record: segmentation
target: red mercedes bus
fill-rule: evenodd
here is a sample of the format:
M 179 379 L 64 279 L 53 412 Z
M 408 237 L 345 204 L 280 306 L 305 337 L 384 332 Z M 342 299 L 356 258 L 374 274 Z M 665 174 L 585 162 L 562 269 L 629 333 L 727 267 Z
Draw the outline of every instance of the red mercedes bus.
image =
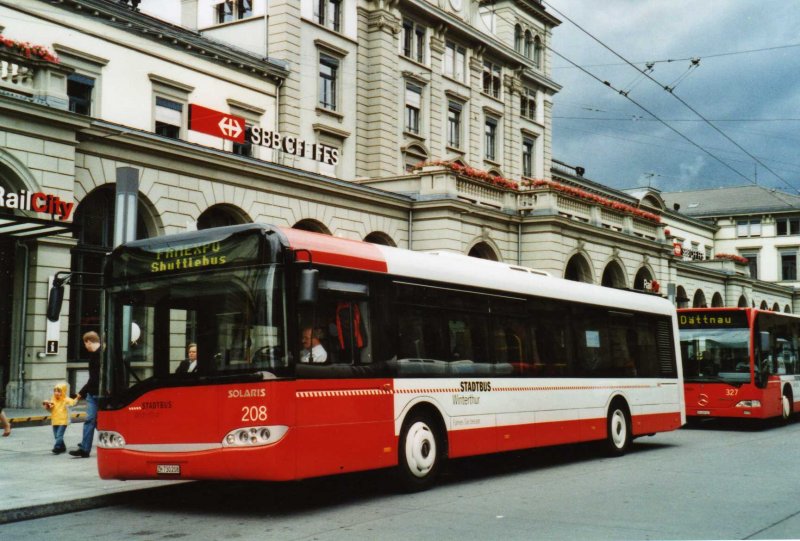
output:
M 661 297 L 562 280 L 530 269 L 443 252 L 421 253 L 290 229 L 248 224 L 135 241 L 115 249 L 105 269 L 106 343 L 98 424 L 98 465 L 102 478 L 291 480 L 371 469 L 394 467 L 407 489 L 428 487 L 447 458 L 593 440 L 604 441 L 610 454 L 624 454 L 635 437 L 677 429 L 685 422 L 676 310 Z M 189 343 L 196 349 L 196 364 L 183 363 Z
M 747 308 L 712 308 L 708 309 L 682 309 L 678 311 L 687 416 L 693 419 L 704 417 L 721 417 L 765 419 L 779 417 L 787 422 L 800 408 L 800 365 L 797 360 L 800 343 L 800 316 Z

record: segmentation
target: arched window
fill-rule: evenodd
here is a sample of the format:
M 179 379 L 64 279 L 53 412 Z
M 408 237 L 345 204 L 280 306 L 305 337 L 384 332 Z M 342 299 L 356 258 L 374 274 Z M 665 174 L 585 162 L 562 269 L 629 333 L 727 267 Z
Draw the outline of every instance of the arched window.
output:
M 780 307 L 779 303 L 775 302 L 772 308 L 772 311 L 776 312 L 780 312 Z
M 745 295 L 741 295 L 737 304 L 737 307 L 744 308 L 746 308 L 748 305 L 747 299 L 746 299 Z
M 522 44 L 522 31 L 521 26 L 517 23 L 514 30 L 514 45 L 515 51 L 521 54 L 523 53 Z
M 792 313 L 791 311 L 791 307 L 787 304 L 786 306 L 785 304 L 784 311 L 786 313 Z
M 708 307 L 705 296 L 704 292 L 699 288 L 695 293 L 692 306 L 694 308 L 704 308 Z
M 529 59 L 534 59 L 534 44 L 531 32 L 526 30 L 524 40 L 524 56 Z
M 759 308 L 762 310 L 768 310 L 769 308 L 769 307 L 766 301 L 762 301 Z
M 621 288 L 626 288 L 626 280 L 624 271 L 618 262 L 612 260 L 606 267 L 603 272 L 601 285 L 608 287 Z
M 198 230 L 248 223 L 252 223 L 252 220 L 245 212 L 238 208 L 227 204 L 218 204 L 212 206 L 207 209 L 198 217 L 197 226 Z
M 593 283 L 591 268 L 586 259 L 580 254 L 576 254 L 570 258 L 565 268 L 564 278 L 568 280 L 583 282 L 588 283 Z
M 479 242 L 471 248 L 468 254 L 471 258 L 472 257 L 494 261 L 499 261 L 499 259 L 493 248 L 489 244 L 485 242 Z
M 543 48 L 541 40 L 537 35 L 534 40 L 534 46 L 533 59 L 534 63 L 538 68 L 542 68 L 542 52 Z
M 387 246 L 396 247 L 397 246 L 390 236 L 382 232 L 372 232 L 364 238 L 364 242 L 369 242 L 374 244 L 378 244 Z
M 712 307 L 724 307 L 724 302 L 722 296 L 719 292 L 715 292 L 713 296 L 712 297 Z
M 653 278 L 651 272 L 645 267 L 641 267 L 637 272 L 634 281 L 633 288 L 639 290 L 645 290 L 645 282 L 652 282 Z
M 105 256 L 114 246 L 115 201 L 116 195 L 115 184 L 108 184 L 95 189 L 85 197 L 76 208 L 74 221 L 77 225 L 75 232 L 78 244 L 72 249 L 71 266 L 72 271 L 86 274 L 77 274 L 70 280 L 69 325 L 68 329 L 67 356 L 69 361 L 88 361 L 81 337 L 87 331 L 100 331 L 101 302 L 100 277 Z M 140 193 L 137 206 L 136 239 L 142 239 L 155 235 L 157 228 L 152 219 L 147 202 Z
M 319 233 L 328 235 L 332 235 L 330 231 L 325 225 L 318 221 L 313 219 L 303 219 L 294 224 L 291 228 L 307 231 Z

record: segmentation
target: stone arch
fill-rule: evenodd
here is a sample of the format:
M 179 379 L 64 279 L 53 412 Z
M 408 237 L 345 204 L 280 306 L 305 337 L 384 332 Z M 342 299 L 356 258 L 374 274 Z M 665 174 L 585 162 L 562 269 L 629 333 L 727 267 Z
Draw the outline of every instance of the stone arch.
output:
M 71 281 L 69 309 L 69 320 L 67 350 L 68 359 L 86 360 L 86 355 L 82 345 L 81 336 L 89 330 L 99 331 L 102 305 L 100 294 L 98 289 L 99 281 L 93 273 L 101 273 L 105 254 L 114 247 L 114 228 L 116 208 L 116 184 L 108 183 L 95 188 L 84 196 L 76 208 L 74 216 L 76 244 L 71 253 L 71 270 L 90 274 L 81 275 L 80 279 Z M 136 238 L 141 239 L 159 235 L 163 230 L 163 225 L 152 202 L 140 191 L 137 200 Z
M 313 219 L 302 219 L 293 225 L 292 228 L 307 231 L 319 233 L 328 235 L 332 235 L 329 229 L 322 223 L 317 220 Z
M 19 191 L 23 189 L 30 191 L 39 189 L 39 185 L 35 178 L 28 168 L 15 156 L 2 148 L 0 148 L 0 184 L 10 191 Z
M 526 30 L 524 34 L 524 56 L 529 59 L 533 60 L 534 56 L 534 42 L 532 34 L 530 30 Z
M 521 54 L 523 53 L 522 44 L 522 29 L 521 25 L 517 23 L 514 28 L 514 45 L 515 51 Z
M 780 306 L 778 302 L 776 302 L 773 304 L 772 311 L 776 312 L 780 312 L 781 311 Z
M 534 37 L 533 50 L 533 58 L 534 63 L 538 68 L 542 68 L 542 56 L 543 46 L 542 41 L 539 35 Z
M 589 283 L 594 283 L 592 269 L 588 259 L 584 254 L 578 252 L 570 257 L 565 267 L 564 274 L 564 279 L 575 281 Z
M 688 308 L 688 304 L 690 300 L 686 291 L 684 287 L 679 285 L 676 289 L 676 296 L 675 300 L 677 308 Z
M 365 242 L 387 246 L 396 247 L 397 245 L 394 241 L 388 234 L 379 231 L 375 231 L 368 234 L 364 239 Z
M 762 300 L 759 307 L 762 310 L 769 310 L 769 306 L 766 301 L 767 300 Z
M 784 313 L 792 313 L 790 305 L 786 304 L 784 308 Z
M 468 256 L 493 261 L 500 261 L 498 251 L 486 241 L 479 241 L 472 246 L 468 251 Z
M 715 292 L 712 297 L 712 301 L 711 306 L 714 307 L 724 307 L 724 301 L 722 296 L 719 292 Z
M 748 302 L 746 297 L 743 293 L 739 298 L 737 305 L 737 307 L 744 308 L 748 307 Z
M 211 206 L 201 213 L 197 220 L 197 230 L 226 226 L 252 223 L 253 221 L 247 213 L 238 207 L 225 203 L 219 203 Z
M 692 308 L 707 308 L 708 306 L 705 294 L 702 289 L 697 289 L 694 295 L 692 303 Z
M 601 285 L 608 287 L 621 288 L 627 287 L 627 280 L 623 266 L 617 260 L 611 260 L 604 269 L 601 281 Z
M 647 266 L 643 266 L 638 269 L 634 279 L 633 289 L 641 290 L 645 290 L 645 281 L 653 281 L 654 277 L 652 271 Z

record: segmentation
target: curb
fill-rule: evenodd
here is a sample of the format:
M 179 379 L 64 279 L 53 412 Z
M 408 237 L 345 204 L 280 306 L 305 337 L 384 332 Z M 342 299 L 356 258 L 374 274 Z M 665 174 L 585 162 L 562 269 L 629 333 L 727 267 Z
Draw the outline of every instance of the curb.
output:
M 131 502 L 132 498 L 144 497 L 152 492 L 170 489 L 174 486 L 170 486 L 146 487 L 107 494 L 51 503 L 41 504 L 0 511 L 0 525 L 5 524 L 42 518 L 115 505 Z
M 35 416 L 15 417 L 9 417 L 9 421 L 13 428 L 16 427 L 20 428 L 21 427 L 40 426 L 50 424 L 51 416 L 49 415 L 39 415 Z M 80 413 L 74 413 L 70 415 L 70 423 L 84 422 L 87 414 L 82 412 Z

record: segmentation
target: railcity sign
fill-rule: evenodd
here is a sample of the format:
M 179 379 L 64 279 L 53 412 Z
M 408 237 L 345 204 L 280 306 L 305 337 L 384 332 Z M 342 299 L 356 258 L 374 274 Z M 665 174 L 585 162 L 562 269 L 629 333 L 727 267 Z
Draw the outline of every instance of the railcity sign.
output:
M 61 221 L 66 221 L 70 216 L 75 203 L 61 200 L 58 196 L 41 192 L 32 192 L 24 189 L 17 192 L 11 192 L 0 186 L 0 208 L 24 210 L 50 215 L 55 219 L 56 216 Z
M 246 127 L 246 120 L 242 117 L 217 111 L 195 104 L 190 104 L 189 129 L 236 142 L 240 144 L 250 143 L 281 151 L 288 154 L 313 160 L 330 165 L 337 165 L 339 157 L 339 150 L 329 146 L 317 143 L 310 143 L 304 140 L 258 126 Z

